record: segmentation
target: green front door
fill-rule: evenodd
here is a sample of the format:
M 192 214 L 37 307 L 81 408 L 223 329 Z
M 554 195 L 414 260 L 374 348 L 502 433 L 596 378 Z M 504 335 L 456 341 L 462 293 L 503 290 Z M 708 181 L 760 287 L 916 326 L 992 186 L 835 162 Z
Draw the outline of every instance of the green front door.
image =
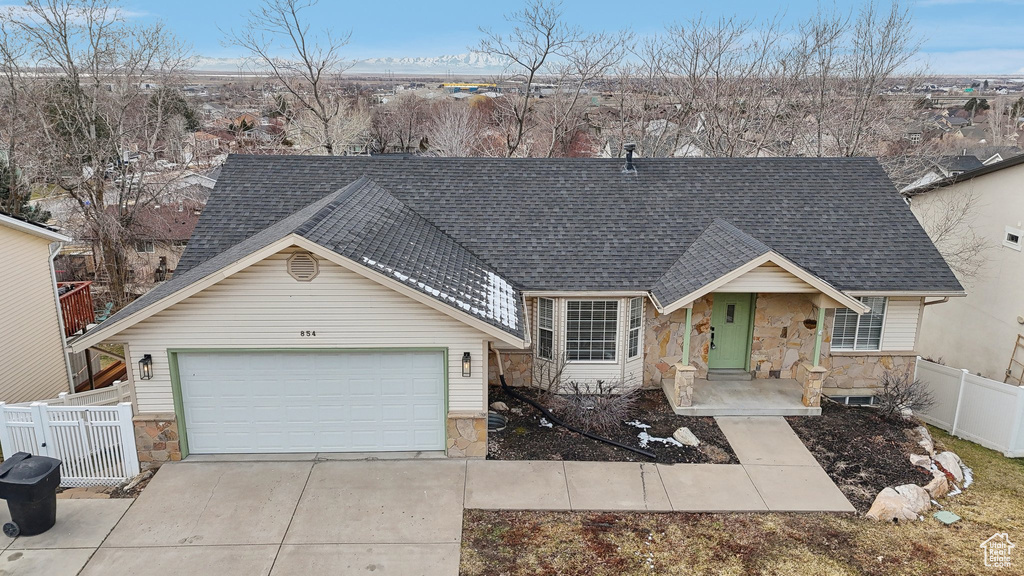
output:
M 708 357 L 708 368 L 713 369 L 746 369 L 749 356 L 749 346 L 751 342 L 750 325 L 753 295 L 748 293 L 714 293 L 711 317 L 711 345 Z

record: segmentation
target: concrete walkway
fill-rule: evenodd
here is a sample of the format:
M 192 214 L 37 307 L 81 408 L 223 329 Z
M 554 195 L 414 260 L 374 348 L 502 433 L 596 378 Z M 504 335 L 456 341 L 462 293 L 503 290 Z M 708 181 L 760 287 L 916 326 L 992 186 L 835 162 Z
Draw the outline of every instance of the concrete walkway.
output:
M 695 464 L 676 464 L 534 461 L 468 461 L 465 500 L 465 508 L 525 510 L 722 512 L 855 512 L 854 508 L 830 479 L 782 417 L 717 417 L 717 421 L 740 460 L 739 465 Z
M 269 456 L 221 461 L 208 458 L 164 465 L 137 500 L 59 500 L 57 525 L 44 535 L 13 540 L 0 537 L 0 575 L 68 576 L 214 574 L 218 576 L 347 574 L 451 576 L 458 573 L 463 509 L 734 512 L 785 511 L 854 511 L 782 418 L 734 417 L 718 421 L 742 463 L 738 465 L 671 465 L 631 463 L 454 460 L 422 458 L 403 460 L 310 460 Z M 7 521 L 4 505 L 0 521 Z

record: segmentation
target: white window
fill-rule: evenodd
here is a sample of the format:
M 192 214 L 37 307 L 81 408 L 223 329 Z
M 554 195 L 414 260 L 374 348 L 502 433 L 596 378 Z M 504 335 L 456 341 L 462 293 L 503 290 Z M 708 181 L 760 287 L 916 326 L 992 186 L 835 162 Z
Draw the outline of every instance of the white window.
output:
M 155 249 L 154 242 L 150 241 L 139 241 L 135 243 L 135 248 L 138 253 L 154 253 Z
M 628 343 L 628 357 L 633 358 L 639 356 L 639 349 L 640 333 L 642 322 L 643 298 L 631 298 L 630 305 Z
M 832 335 L 831 350 L 838 350 L 878 351 L 881 347 L 881 339 L 887 302 L 886 297 L 864 297 L 859 300 L 870 307 L 870 311 L 861 315 L 846 308 L 836 309 Z
M 553 360 L 553 343 L 554 333 L 553 329 L 554 321 L 554 300 L 547 298 L 539 298 L 538 303 L 538 346 L 537 353 L 538 357 L 549 360 Z
M 617 357 L 616 353 L 618 309 L 618 301 L 568 301 L 566 313 L 566 356 L 568 361 L 586 361 L 615 362 Z
M 1021 251 L 1021 240 L 1024 235 L 1024 231 L 1006 225 L 1003 243 L 1004 246 L 1020 251 Z

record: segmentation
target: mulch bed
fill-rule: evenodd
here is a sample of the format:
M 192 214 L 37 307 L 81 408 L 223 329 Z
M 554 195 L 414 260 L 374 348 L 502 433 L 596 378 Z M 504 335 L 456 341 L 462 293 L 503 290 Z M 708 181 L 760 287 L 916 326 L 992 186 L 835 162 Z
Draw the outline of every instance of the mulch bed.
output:
M 901 418 L 884 418 L 876 408 L 845 406 L 823 400 L 821 417 L 786 417 L 787 421 L 827 473 L 859 512 L 866 512 L 879 492 L 886 487 L 912 483 L 922 485 L 931 480 L 931 474 L 910 464 L 908 456 L 912 453 L 925 453 L 918 445 L 912 431 L 919 423 Z
M 501 387 L 489 388 L 489 402 L 503 402 L 511 409 L 502 413 L 510 419 L 504 431 L 488 433 L 488 458 L 498 460 L 632 461 L 646 462 L 651 460 L 639 454 L 585 437 L 560 427 L 548 428 L 540 424 L 542 415 L 531 406 L 504 393 Z M 702 443 L 697 447 L 667 445 L 659 442 L 650 442 L 646 448 L 657 455 L 657 463 L 711 463 L 734 464 L 739 462 L 735 454 L 713 418 L 677 416 L 671 409 L 662 391 L 658 390 L 640 390 L 633 418 L 651 427 L 645 431 L 652 437 L 671 438 L 676 429 L 686 426 Z M 623 423 L 605 436 L 623 444 L 640 448 L 638 428 Z M 517 388 L 516 390 L 544 405 L 542 394 L 536 390 Z

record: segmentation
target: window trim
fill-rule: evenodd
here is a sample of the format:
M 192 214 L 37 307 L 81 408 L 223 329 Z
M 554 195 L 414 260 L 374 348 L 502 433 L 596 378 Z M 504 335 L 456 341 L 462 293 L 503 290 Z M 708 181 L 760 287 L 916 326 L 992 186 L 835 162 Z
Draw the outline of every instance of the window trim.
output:
M 1004 231 L 1004 235 L 1002 241 L 1003 246 L 1019 251 L 1022 251 L 1022 239 L 1024 239 L 1024 231 L 1010 226 L 1005 226 Z M 1007 237 L 1011 235 L 1017 236 L 1018 240 L 1015 244 Z
M 554 360 L 555 354 L 555 319 L 557 315 L 555 307 L 555 299 L 542 297 L 537 299 L 537 341 L 536 356 L 541 359 L 548 360 Z M 541 354 L 541 334 L 545 331 L 550 333 L 551 337 L 551 343 L 550 358 Z M 545 328 L 542 316 L 542 301 L 548 301 L 551 305 L 550 328 Z
M 148 241 L 142 240 L 135 242 L 135 252 L 142 254 L 154 254 L 156 245 L 154 241 Z M 144 249 L 140 250 L 140 245 L 144 248 L 148 247 L 148 249 Z
M 889 296 L 871 296 L 869 295 L 856 298 L 862 302 L 867 298 L 883 298 L 883 305 L 881 315 L 881 331 L 879 335 L 878 348 L 867 348 L 861 349 L 857 348 L 858 335 L 860 328 L 860 323 L 866 314 L 858 314 L 854 334 L 852 347 L 835 347 L 836 340 L 835 333 L 837 323 L 835 318 L 841 309 L 836 308 L 833 318 L 830 345 L 830 351 L 840 352 L 847 355 L 851 354 L 880 352 L 884 350 L 885 330 L 888 312 Z
M 621 324 L 621 299 L 611 298 L 590 298 L 580 299 L 566 299 L 564 309 L 561 316 L 563 329 L 563 336 L 560 341 L 563 345 L 564 355 L 567 364 L 601 364 L 610 365 L 621 364 L 620 352 Z M 569 358 L 568 333 L 568 319 L 569 305 L 574 302 L 601 302 L 605 303 L 612 302 L 616 303 L 615 324 L 615 336 L 612 341 L 615 346 L 615 354 L 613 359 L 609 360 L 573 360 Z
M 644 303 L 642 297 L 634 297 L 628 299 L 626 333 L 626 356 L 627 360 L 636 359 L 642 355 L 642 334 L 644 315 Z M 632 315 L 634 302 L 638 303 L 639 311 L 638 323 L 635 329 L 632 325 L 633 316 Z M 636 334 L 636 350 L 634 354 L 631 348 L 632 342 L 632 337 L 635 330 Z

